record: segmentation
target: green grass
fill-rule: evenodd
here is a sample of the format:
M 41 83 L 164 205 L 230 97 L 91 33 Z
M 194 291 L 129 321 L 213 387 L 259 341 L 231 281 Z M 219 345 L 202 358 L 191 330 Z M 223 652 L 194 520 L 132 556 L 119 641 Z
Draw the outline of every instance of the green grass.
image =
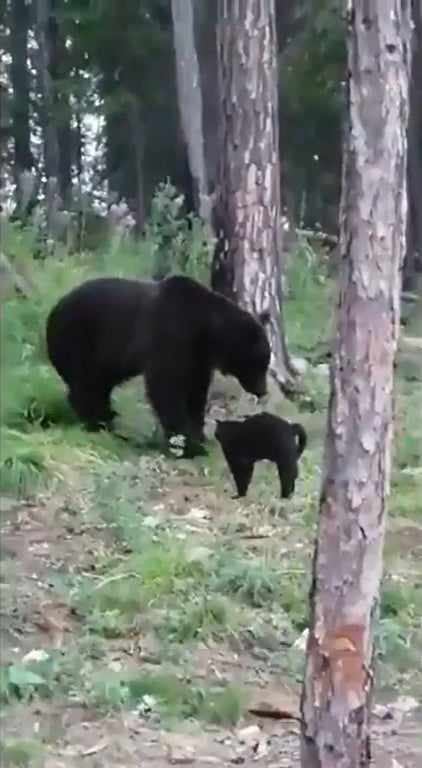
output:
M 288 680 L 300 680 L 304 656 L 292 646 L 307 624 L 307 604 L 313 539 L 320 486 L 328 384 L 327 379 L 311 371 L 304 377 L 316 410 L 299 414 L 295 405 L 272 395 L 268 408 L 305 424 L 310 443 L 302 458 L 296 495 L 288 504 L 280 502 L 276 475 L 270 466 L 257 467 L 248 501 L 242 505 L 229 499 L 233 484 L 217 446 L 211 441 L 209 456 L 192 462 L 174 461 L 153 450 L 155 423 L 139 382 L 132 382 L 115 393 L 120 432 L 133 441 L 124 443 L 111 434 L 88 435 L 77 423 L 67 405 L 63 385 L 46 361 L 43 331 L 48 310 L 65 290 L 89 277 L 102 274 L 149 275 L 156 245 L 152 237 L 134 246 L 112 247 L 99 255 L 87 254 L 35 262 L 30 255 L 30 236 L 11 227 L 4 238 L 8 255 L 19 252 L 19 261 L 34 289 L 29 301 L 10 295 L 2 306 L 1 491 L 19 499 L 45 492 L 68 511 L 75 536 L 86 528 L 98 531 L 88 565 L 81 550 L 81 561 L 60 585 L 60 593 L 75 615 L 80 629 L 61 653 L 53 652 L 42 665 L 3 670 L 1 685 L 3 702 L 70 698 L 105 711 L 126 707 L 155 711 L 168 718 L 195 718 L 211 723 L 236 723 L 245 707 L 244 690 L 231 682 L 217 686 L 201 675 L 201 650 L 237 648 L 249 654 L 248 636 L 253 638 L 252 646 Z M 411 684 L 421 647 L 422 578 L 417 556 L 397 542 L 394 525 L 412 524 L 420 520 L 421 379 L 408 357 L 402 371 L 399 359 L 397 383 L 397 414 L 390 503 L 391 532 L 386 547 L 386 578 L 382 596 L 378 637 L 381 683 Z M 311 358 L 318 344 L 330 337 L 333 288 L 316 256 L 302 245 L 291 262 L 284 311 L 288 338 L 293 353 Z M 161 663 L 157 669 L 136 658 L 132 649 L 134 639 Z M 186 513 L 209 504 L 211 522 L 196 524 Z M 197 239 L 190 268 L 195 276 L 203 273 L 201 242 Z M 114 644 L 122 650 L 119 669 L 114 667 Z M 8 743 L 13 760 L 21 759 L 18 746 Z M 235 406 L 244 412 L 247 405 L 243 399 Z

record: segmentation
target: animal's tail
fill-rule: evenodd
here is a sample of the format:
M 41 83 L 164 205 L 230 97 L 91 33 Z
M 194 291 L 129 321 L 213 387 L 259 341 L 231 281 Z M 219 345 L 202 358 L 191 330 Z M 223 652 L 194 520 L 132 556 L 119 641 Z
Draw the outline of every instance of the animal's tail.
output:
M 294 431 L 298 438 L 298 458 L 302 454 L 306 446 L 307 442 L 307 434 L 304 428 L 300 423 L 294 423 L 291 425 Z

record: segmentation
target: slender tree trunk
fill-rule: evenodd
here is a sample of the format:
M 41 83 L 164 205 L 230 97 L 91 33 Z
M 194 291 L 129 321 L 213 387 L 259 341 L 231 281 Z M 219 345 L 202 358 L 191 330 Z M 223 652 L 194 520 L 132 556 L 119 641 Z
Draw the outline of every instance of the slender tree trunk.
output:
M 422 0 L 412 0 L 413 41 L 412 72 L 410 91 L 410 108 L 408 138 L 408 193 L 409 197 L 408 218 L 408 230 L 407 249 L 403 273 L 403 290 L 420 292 L 422 285 L 422 208 L 421 201 L 422 179 Z
M 255 315 L 268 311 L 271 319 L 268 328 L 272 352 L 271 373 L 286 394 L 294 393 L 296 373 L 292 367 L 285 344 L 281 308 L 281 250 L 280 169 L 278 147 L 277 50 L 274 0 L 245 0 L 241 3 L 230 0 L 219 0 L 217 31 L 220 99 L 222 107 L 220 160 L 221 164 L 214 214 L 214 229 L 218 239 L 212 266 L 212 284 L 214 289 L 229 295 Z
M 14 146 L 14 161 L 13 170 L 16 187 L 16 213 L 19 218 L 26 218 L 33 191 L 34 183 L 29 183 L 34 162 L 30 145 L 30 72 L 27 61 L 28 49 L 29 5 L 23 0 L 12 0 L 10 10 L 10 26 L 11 82 L 13 90 L 13 99 L 11 104 Z
M 51 81 L 51 101 L 52 113 L 55 129 L 57 133 L 57 167 L 59 190 L 63 205 L 70 208 L 72 200 L 72 132 L 71 125 L 72 113 L 69 96 L 63 86 L 70 76 L 68 64 L 69 59 L 64 39 L 55 16 L 51 14 L 48 23 L 48 35 L 49 61 L 48 68 Z M 50 13 L 56 9 L 53 1 Z
M 137 82 L 137 71 L 133 61 L 125 59 L 118 68 L 114 61 L 108 61 L 103 73 L 102 82 L 102 92 L 107 104 L 105 133 L 106 137 L 106 174 L 112 201 L 117 203 L 123 200 L 127 203 L 135 218 L 137 235 L 142 233 L 145 221 L 144 159 L 145 133 L 139 90 Z M 116 108 L 113 103 L 117 101 L 124 96 L 124 106 Z M 118 77 L 114 74 L 118 70 Z
M 145 222 L 144 172 L 144 128 L 139 100 L 134 98 L 131 103 L 129 116 L 130 120 L 131 134 L 134 152 L 134 186 L 132 204 L 131 206 L 135 213 L 135 230 L 138 237 L 142 234 Z
M 375 0 L 370 4 L 354 0 L 350 4 L 349 55 L 349 120 L 343 172 L 343 190 L 341 224 L 341 260 L 336 332 L 331 365 L 331 385 L 324 469 L 310 599 L 311 616 L 302 704 L 302 768 L 362 768 L 369 766 L 371 697 L 373 685 L 374 632 L 382 571 L 382 557 L 390 467 L 390 448 L 393 411 L 393 369 L 399 329 L 400 271 L 405 251 L 407 201 L 406 186 L 406 141 L 410 45 L 410 0 Z
M 178 94 L 178 99 L 182 130 L 187 152 L 189 167 L 192 177 L 194 192 L 195 205 L 202 219 L 208 223 L 210 219 L 210 208 L 208 196 L 208 184 L 206 171 L 204 145 L 204 135 L 202 117 L 202 99 L 200 74 L 194 35 L 194 17 L 192 0 L 171 0 L 171 4 L 173 24 L 173 37 L 175 50 Z
M 218 70 L 216 36 L 217 2 L 210 3 L 206 0 L 199 1 L 195 0 L 195 29 L 196 43 L 200 73 L 202 100 L 204 143 L 204 153 L 209 195 L 215 188 L 217 179 L 219 143 L 218 138 L 218 129 L 220 113 L 218 86 Z
M 47 219 L 47 226 L 49 234 L 54 236 L 57 228 L 58 212 L 60 205 L 58 182 L 59 166 L 59 154 L 58 139 L 55 121 L 54 98 L 54 91 L 50 68 L 53 56 L 52 45 L 52 33 L 55 22 L 55 13 L 54 0 L 37 0 L 37 19 L 36 32 L 38 47 L 38 77 L 40 92 L 40 114 L 43 138 L 44 169 L 46 177 L 45 193 L 46 197 Z

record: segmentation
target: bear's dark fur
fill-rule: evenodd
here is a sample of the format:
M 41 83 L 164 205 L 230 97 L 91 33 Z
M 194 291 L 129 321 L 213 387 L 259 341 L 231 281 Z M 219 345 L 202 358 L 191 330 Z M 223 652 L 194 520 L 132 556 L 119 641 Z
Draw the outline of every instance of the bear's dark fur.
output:
M 185 456 L 201 450 L 198 445 L 204 441 L 203 432 L 207 395 L 214 369 L 236 377 L 246 391 L 260 397 L 266 393 L 266 375 L 270 360 L 270 348 L 262 322 L 230 301 L 189 278 L 182 276 L 172 276 L 160 282 L 147 282 L 118 278 L 99 278 L 84 283 L 60 299 L 48 317 L 46 334 L 49 359 L 68 387 L 69 402 L 88 429 L 95 430 L 104 425 L 110 426 L 114 415 L 110 402 L 111 391 L 121 383 L 139 375 L 145 375 L 147 395 L 168 439 L 173 435 L 184 435 L 186 439 Z
M 300 424 L 292 423 L 269 413 L 260 413 L 247 418 L 242 421 L 217 421 L 215 436 L 221 446 L 235 482 L 239 498 L 246 496 L 253 472 L 255 462 L 262 460 L 268 460 L 276 464 L 280 480 L 282 498 L 288 498 L 293 494 L 298 473 L 298 459 L 305 448 L 307 440 L 305 429 Z

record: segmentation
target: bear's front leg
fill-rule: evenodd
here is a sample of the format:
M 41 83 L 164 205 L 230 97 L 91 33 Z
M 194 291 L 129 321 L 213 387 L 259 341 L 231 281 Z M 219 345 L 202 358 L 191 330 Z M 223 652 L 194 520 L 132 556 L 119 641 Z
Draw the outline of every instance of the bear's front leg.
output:
M 194 431 L 190 422 L 187 405 L 186 387 L 184 387 L 180 375 L 176 378 L 169 373 L 164 371 L 156 372 L 148 371 L 145 376 L 146 380 L 146 388 L 149 400 L 160 422 L 169 444 L 171 452 L 178 456 L 189 456 L 197 455 L 198 451 L 194 447 L 196 442 L 194 436 Z
M 187 405 L 188 415 L 194 441 L 200 444 L 205 442 L 204 426 L 205 424 L 205 414 L 209 388 L 211 382 L 212 372 L 208 365 L 199 365 L 193 368 L 189 381 L 187 399 Z

